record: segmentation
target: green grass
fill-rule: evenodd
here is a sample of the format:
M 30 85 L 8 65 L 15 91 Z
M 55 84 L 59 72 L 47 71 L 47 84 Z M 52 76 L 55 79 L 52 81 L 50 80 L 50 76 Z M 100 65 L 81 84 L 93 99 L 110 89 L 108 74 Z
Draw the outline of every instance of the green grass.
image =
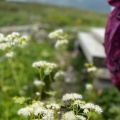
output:
M 18 119 L 17 112 L 18 108 L 20 108 L 20 106 L 15 104 L 12 99 L 12 97 L 19 95 L 26 96 L 26 97 L 33 96 L 35 91 L 33 86 L 32 84 L 34 79 L 37 75 L 37 70 L 33 68 L 32 67 L 32 63 L 36 61 L 43 60 L 52 61 L 50 62 L 55 61 L 54 52 L 55 52 L 52 45 L 51 45 L 49 41 L 46 40 L 46 42 L 38 44 L 35 40 L 31 40 L 29 44 L 24 48 L 17 48 L 15 53 L 15 57 L 12 60 L 12 62 L 7 59 L 0 63 L 0 85 L 1 89 L 0 96 L 1 96 L 0 111 L 3 114 L 0 114 L 0 118 L 2 118 L 2 120 L 16 120 Z M 23 91 L 23 86 L 26 85 L 27 85 L 29 90 L 25 91 Z M 2 53 L 3 52 L 1 52 L 0 57 Z M 15 77 L 13 76 L 17 76 L 17 78 Z M 47 45 L 46 43 L 47 41 Z M 14 70 L 14 74 L 13 72 Z M 17 83 L 19 84 L 16 84 Z M 6 89 L 7 88 L 9 89 Z M 21 92 L 22 91 L 24 92 Z
M 0 2 L 0 26 L 17 25 L 29 24 L 38 22 L 43 23 L 47 23 L 54 27 L 70 25 L 68 26 L 77 26 L 79 25 L 80 27 L 101 26 L 105 26 L 107 15 L 105 14 L 96 13 L 88 11 L 80 10 L 72 8 L 59 7 L 48 5 L 39 4 L 31 3 L 24 3 Z

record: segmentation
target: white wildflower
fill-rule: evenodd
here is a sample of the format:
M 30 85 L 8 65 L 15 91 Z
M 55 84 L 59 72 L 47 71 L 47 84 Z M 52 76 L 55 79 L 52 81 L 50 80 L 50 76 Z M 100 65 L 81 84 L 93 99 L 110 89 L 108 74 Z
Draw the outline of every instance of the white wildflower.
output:
M 54 111 L 52 110 L 46 109 L 44 112 L 44 117 L 43 115 L 42 120 L 54 120 Z
M 87 103 L 85 106 L 85 108 L 90 109 L 95 109 L 95 105 L 92 103 Z
M 73 111 L 68 111 L 70 112 L 66 112 L 66 113 L 62 115 L 62 120 L 77 120 L 75 115 Z
M 37 107 L 34 112 L 34 115 L 37 116 L 40 114 L 40 115 L 43 114 L 44 114 L 45 109 L 41 107 Z
M 102 113 L 102 109 L 97 105 L 95 105 L 92 103 L 88 103 L 85 105 L 85 109 L 88 109 L 93 110 L 99 114 Z
M 85 108 L 85 102 L 79 100 L 75 100 L 73 104 L 76 106 L 78 106 L 83 109 Z
M 43 107 L 44 103 L 39 101 L 34 102 L 31 106 L 35 109 L 37 109 L 39 107 Z
M 78 106 L 83 103 L 82 102 L 81 100 L 75 100 L 74 103 L 74 105 Z
M 28 107 L 24 108 L 22 108 L 18 111 L 18 115 L 22 115 L 26 117 L 30 116 L 31 112 L 31 109 Z
M 6 53 L 6 57 L 8 58 L 12 58 L 14 56 L 14 52 L 10 51 L 12 52 Z
M 76 100 L 82 99 L 82 95 L 76 93 L 73 93 L 69 94 L 65 94 L 62 98 L 63 101 Z
M 44 73 L 45 75 L 49 75 L 52 71 L 50 68 L 46 68 L 44 71 Z
M 11 47 L 11 44 L 9 43 L 0 43 L 0 49 L 3 50 L 4 50 Z
M 88 83 L 89 84 L 85 84 L 87 85 L 85 86 L 88 91 L 89 89 L 89 91 L 93 89 L 93 85 Z
M 37 61 L 39 62 L 34 62 L 32 65 L 32 67 L 39 67 L 43 68 L 45 66 L 46 62 L 47 61 Z
M 88 73 L 89 72 L 93 72 L 97 70 L 97 68 L 93 66 L 94 67 L 91 67 L 87 68 Z
M 68 40 L 64 39 L 66 40 L 58 40 L 55 45 L 55 48 L 59 48 L 64 45 L 68 44 Z
M 11 35 L 7 35 L 6 40 L 6 42 L 10 42 L 9 41 L 11 42 L 13 39 L 12 35 L 10 34 Z
M 3 42 L 4 40 L 4 35 L 0 33 L 0 42 Z
M 95 111 L 99 114 L 101 114 L 103 112 L 101 108 L 97 105 L 95 105 Z
M 39 86 L 45 86 L 45 83 L 42 81 L 35 79 L 33 83 L 34 85 L 38 87 Z
M 12 43 L 16 44 L 20 42 L 19 41 L 18 39 L 14 39 L 14 42 Z
M 19 34 L 20 33 L 14 32 L 11 34 L 7 35 L 7 37 L 4 37 L 4 35 L 0 33 L 0 49 L 2 50 L 6 50 L 8 48 L 12 48 L 13 46 L 17 46 L 22 45 L 22 46 L 27 43 L 27 39 L 26 38 L 22 36 L 21 38 Z M 24 39 L 23 40 L 23 38 L 24 38 Z
M 41 94 L 38 92 L 36 92 L 36 95 L 39 96 Z
M 54 63 L 52 63 L 44 61 L 37 61 L 39 62 L 35 62 L 31 65 L 34 67 L 47 68 L 47 67 L 52 68 L 52 69 L 57 67 L 58 66 Z
M 60 109 L 60 105 L 53 103 L 49 105 L 47 105 L 45 106 L 49 109 L 58 110 Z
M 35 62 L 31 65 L 35 68 L 42 68 L 44 70 L 44 74 L 47 75 L 48 75 L 58 66 L 54 63 L 47 62 L 45 61 L 37 61 L 39 62 Z
M 49 38 L 53 39 L 58 37 L 62 35 L 60 34 L 63 34 L 63 30 L 62 29 L 58 29 L 60 30 L 57 30 L 49 34 Z
M 13 32 L 11 35 L 11 37 L 15 38 L 13 37 L 19 37 L 20 34 L 18 32 Z
M 88 109 L 84 109 L 83 113 L 84 112 L 86 114 L 90 111 Z
M 87 120 L 84 116 L 78 115 L 76 116 L 77 120 Z
M 59 71 L 54 75 L 54 79 L 57 80 L 62 78 L 65 74 L 65 72 L 60 70 L 61 71 Z

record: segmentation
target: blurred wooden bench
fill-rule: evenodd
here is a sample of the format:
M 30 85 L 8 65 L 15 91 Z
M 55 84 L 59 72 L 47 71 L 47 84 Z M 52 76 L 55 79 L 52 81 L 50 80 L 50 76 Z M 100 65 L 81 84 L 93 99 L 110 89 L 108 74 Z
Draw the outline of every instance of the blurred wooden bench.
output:
M 112 87 L 111 81 L 110 78 L 110 74 L 107 68 L 106 69 L 105 60 L 106 57 L 103 44 L 104 40 L 104 35 L 105 29 L 103 28 L 92 28 L 88 31 L 90 32 L 79 32 L 78 35 L 78 42 L 80 47 L 82 51 L 85 56 L 86 60 L 90 63 L 94 63 L 94 65 L 98 68 L 98 72 L 95 73 L 95 75 L 97 79 L 98 80 L 94 82 L 94 83 L 97 88 L 108 88 Z

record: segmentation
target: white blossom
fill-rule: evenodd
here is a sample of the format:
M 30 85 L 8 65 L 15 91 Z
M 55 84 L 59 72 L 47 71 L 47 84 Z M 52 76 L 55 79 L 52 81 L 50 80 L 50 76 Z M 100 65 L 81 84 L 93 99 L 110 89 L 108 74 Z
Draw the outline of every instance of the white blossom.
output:
M 39 101 L 35 101 L 37 102 L 34 102 L 31 106 L 35 109 L 39 107 L 43 107 L 44 103 Z
M 6 57 L 8 58 L 12 58 L 14 56 L 14 52 L 10 51 L 12 52 L 6 53 Z
M 49 105 L 47 105 L 45 106 L 49 109 L 58 110 L 60 109 L 60 105 L 53 103 Z
M 44 120 L 54 120 L 54 111 L 52 110 L 46 109 L 44 112 L 44 116 L 41 118 Z
M 11 44 L 9 43 L 0 43 L 0 49 L 3 50 L 4 50 L 11 47 Z
M 47 67 L 52 68 L 52 69 L 57 67 L 58 66 L 54 63 L 52 63 L 44 61 L 37 61 L 39 62 L 35 62 L 31 65 L 34 67 L 46 68 Z
M 94 67 L 91 67 L 87 68 L 88 73 L 89 72 L 93 72 L 97 70 L 97 68 L 93 66 Z
M 44 71 L 45 75 L 49 75 L 52 71 L 52 69 L 48 68 L 47 67 Z
M 85 102 L 83 102 L 80 100 L 75 100 L 73 104 L 76 106 L 78 106 L 83 109 L 85 108 Z
M 57 30 L 53 32 L 52 31 L 49 35 L 49 38 L 53 39 L 58 37 L 62 35 L 60 34 L 63 34 L 63 30 L 62 29 L 58 29 L 60 30 Z
M 19 33 L 15 32 L 11 33 L 13 34 L 6 35 L 8 36 L 6 37 L 2 34 L 0 32 L 0 49 L 3 50 L 7 50 L 5 49 L 11 48 L 15 46 L 24 46 L 25 43 L 26 45 L 28 38 L 24 37 L 25 36 L 20 37 Z M 23 38 L 24 38 L 24 39 L 23 40 Z
M 88 109 L 84 109 L 83 113 L 84 112 L 86 114 L 90 111 Z
M 38 92 L 36 92 L 36 95 L 39 96 L 41 94 Z
M 77 120 L 87 120 L 84 116 L 78 115 L 76 116 Z
M 34 115 L 37 116 L 40 114 L 44 114 L 45 109 L 41 107 L 37 107 L 34 112 Z
M 55 81 L 56 80 L 64 76 L 65 74 L 65 72 L 60 70 L 61 71 L 58 71 L 54 76 Z
M 93 89 L 93 85 L 88 83 L 87 83 L 85 87 L 86 87 L 87 91 L 88 89 L 89 91 Z
M 45 86 L 45 83 L 42 81 L 35 79 L 33 83 L 34 85 L 38 87 L 39 86 Z
M 4 35 L 0 33 L 0 42 L 3 42 L 4 40 Z
M 88 103 L 85 105 L 85 109 L 88 109 L 93 110 L 99 114 L 103 113 L 102 112 L 102 110 L 98 105 L 94 105 L 93 103 Z
M 32 67 L 37 68 L 42 68 L 44 70 L 44 74 L 47 75 L 49 75 L 56 67 L 57 69 L 57 65 L 54 63 L 52 63 L 44 61 L 37 61 L 39 62 L 34 62 L 32 65 Z
M 95 105 L 95 111 L 99 114 L 101 114 L 103 112 L 101 108 L 97 105 Z
M 13 32 L 11 35 L 11 37 L 15 38 L 13 37 L 19 37 L 20 34 L 18 32 Z
M 62 120 L 77 120 L 75 115 L 73 111 L 68 111 L 70 112 L 66 112 L 66 113 L 62 115 Z
M 69 94 L 65 94 L 62 98 L 63 101 L 76 100 L 82 99 L 82 95 L 76 93 L 73 93 Z
M 22 108 L 18 111 L 18 115 L 22 115 L 26 117 L 30 116 L 31 112 L 31 109 L 28 107 L 24 108 Z
M 55 48 L 59 48 L 64 45 L 68 44 L 68 40 L 64 39 L 66 40 L 58 40 L 55 45 Z

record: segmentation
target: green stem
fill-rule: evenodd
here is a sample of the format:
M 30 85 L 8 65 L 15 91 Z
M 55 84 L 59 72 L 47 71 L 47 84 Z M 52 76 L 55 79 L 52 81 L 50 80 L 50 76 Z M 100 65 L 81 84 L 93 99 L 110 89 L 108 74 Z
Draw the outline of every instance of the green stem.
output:
M 3 75 L 4 71 L 4 65 L 2 70 L 0 70 L 1 75 L 0 73 L 0 84 L 1 90 L 4 86 L 4 81 L 3 83 L 4 77 L 4 73 Z
M 40 101 L 42 98 L 42 93 L 43 89 L 41 85 L 40 90 Z
M 51 74 L 49 75 L 50 85 L 52 83 L 52 79 Z
M 10 65 L 10 68 L 14 78 L 16 85 L 17 89 L 20 89 L 19 79 L 15 71 L 16 71 L 14 67 L 13 63 L 11 59 L 8 60 L 8 61 Z

